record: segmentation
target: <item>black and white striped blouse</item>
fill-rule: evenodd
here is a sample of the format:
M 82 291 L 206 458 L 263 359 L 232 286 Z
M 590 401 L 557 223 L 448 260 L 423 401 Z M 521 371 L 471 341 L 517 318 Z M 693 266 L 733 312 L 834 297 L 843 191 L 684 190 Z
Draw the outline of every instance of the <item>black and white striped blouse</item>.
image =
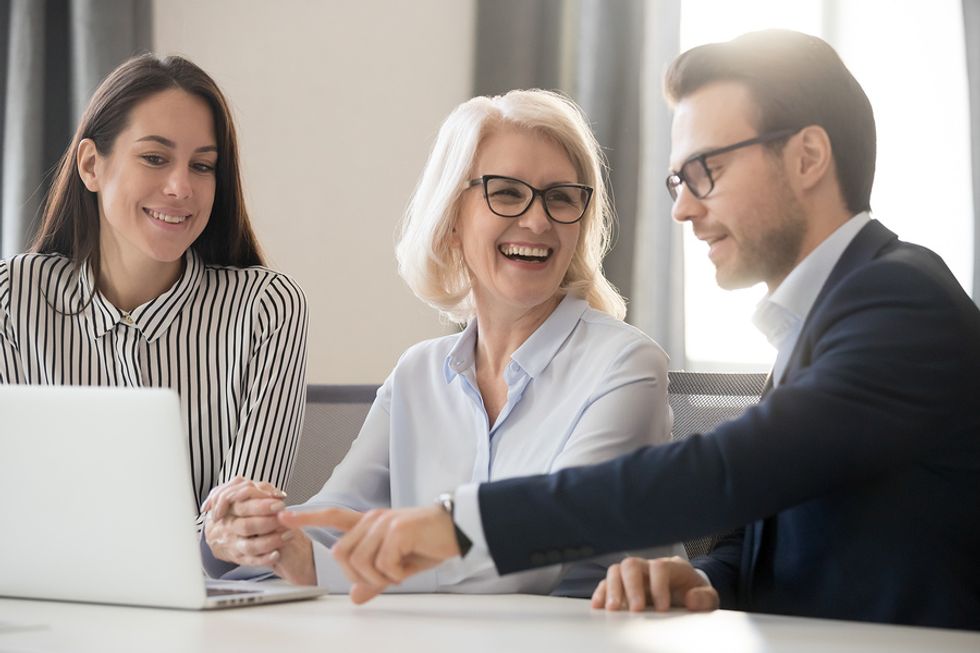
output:
M 300 433 L 304 407 L 308 315 L 305 296 L 299 286 L 287 276 L 262 267 L 237 268 L 206 265 L 192 249 L 185 255 L 186 269 L 176 284 L 162 295 L 126 314 L 99 294 L 80 311 L 91 294 L 92 272 L 86 264 L 79 275 L 72 275 L 70 260 L 57 254 L 23 254 L 0 262 L 0 383 L 157 387 L 173 388 L 179 394 L 189 442 L 195 496 L 202 502 L 212 487 L 238 475 L 285 487 Z

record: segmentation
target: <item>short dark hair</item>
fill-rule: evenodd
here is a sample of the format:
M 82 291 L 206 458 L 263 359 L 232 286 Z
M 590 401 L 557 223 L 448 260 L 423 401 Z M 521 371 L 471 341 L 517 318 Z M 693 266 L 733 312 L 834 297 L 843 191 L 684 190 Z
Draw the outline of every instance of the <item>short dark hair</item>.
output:
M 782 129 L 819 125 L 827 132 L 830 140 L 839 184 L 849 210 L 854 213 L 869 210 L 876 160 L 876 128 L 871 104 L 863 90 L 832 47 L 820 38 L 790 30 L 766 30 L 746 34 L 727 42 L 706 44 L 684 52 L 673 61 L 665 75 L 664 95 L 672 106 L 709 83 L 729 81 L 744 84 L 759 109 L 757 129 L 760 133 Z
M 226 100 L 213 79 L 192 62 L 177 56 L 160 58 L 150 53 L 129 59 L 110 73 L 96 90 L 61 161 L 46 201 L 41 223 L 30 249 L 42 253 L 58 253 L 69 257 L 77 270 L 86 259 L 90 260 L 98 284 L 99 256 L 99 212 L 96 194 L 85 187 L 76 169 L 76 157 L 80 141 L 91 138 L 100 154 L 110 155 L 118 134 L 125 129 L 134 106 L 148 97 L 170 89 L 180 89 L 205 101 L 213 115 L 217 152 L 215 196 L 208 224 L 192 246 L 205 263 L 243 267 L 263 264 L 263 258 L 246 209 L 242 190 L 236 131 Z

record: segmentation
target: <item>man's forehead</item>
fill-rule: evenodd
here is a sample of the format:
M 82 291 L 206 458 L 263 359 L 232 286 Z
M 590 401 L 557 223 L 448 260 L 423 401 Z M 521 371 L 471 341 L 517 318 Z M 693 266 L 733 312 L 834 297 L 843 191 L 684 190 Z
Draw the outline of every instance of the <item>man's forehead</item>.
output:
M 703 152 L 728 145 L 739 140 L 750 137 L 755 133 L 756 107 L 744 85 L 732 82 L 720 82 L 707 85 L 683 98 L 676 104 L 672 124 L 670 165 L 675 168 L 688 159 Z

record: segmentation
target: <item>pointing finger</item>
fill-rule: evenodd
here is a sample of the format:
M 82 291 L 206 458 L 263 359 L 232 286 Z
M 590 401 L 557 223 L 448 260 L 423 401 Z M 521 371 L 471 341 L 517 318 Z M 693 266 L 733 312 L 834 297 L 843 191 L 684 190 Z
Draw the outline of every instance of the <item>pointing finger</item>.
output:
M 311 511 L 296 511 L 290 510 L 279 512 L 278 517 L 281 523 L 290 528 L 299 528 L 307 526 L 315 526 L 333 528 L 342 531 L 348 531 L 358 524 L 364 513 L 340 508 L 328 508 L 323 510 Z

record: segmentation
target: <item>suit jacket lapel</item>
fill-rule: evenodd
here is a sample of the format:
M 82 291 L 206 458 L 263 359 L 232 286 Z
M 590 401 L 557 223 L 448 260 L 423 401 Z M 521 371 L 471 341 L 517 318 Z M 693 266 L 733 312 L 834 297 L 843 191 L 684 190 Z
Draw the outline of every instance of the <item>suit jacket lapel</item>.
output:
M 873 219 L 859 232 L 848 246 L 835 266 L 817 297 L 806 318 L 793 351 L 783 373 L 783 379 L 801 365 L 802 353 L 808 348 L 804 346 L 813 317 L 832 290 L 851 272 L 875 257 L 886 244 L 898 239 L 895 234 Z M 766 520 L 758 520 L 746 526 L 743 551 L 741 577 L 738 594 L 741 608 L 751 610 L 752 583 L 763 540 L 764 529 Z M 765 401 L 773 386 L 772 371 L 769 372 L 760 401 Z
M 884 246 L 898 239 L 895 234 L 875 220 L 872 220 L 862 228 L 847 247 L 834 267 L 806 317 L 793 351 L 783 371 L 781 382 L 793 371 L 801 366 L 803 353 L 809 349 L 804 344 L 808 339 L 808 331 L 813 321 L 813 316 L 818 313 L 823 303 L 837 285 L 853 271 L 877 256 Z

